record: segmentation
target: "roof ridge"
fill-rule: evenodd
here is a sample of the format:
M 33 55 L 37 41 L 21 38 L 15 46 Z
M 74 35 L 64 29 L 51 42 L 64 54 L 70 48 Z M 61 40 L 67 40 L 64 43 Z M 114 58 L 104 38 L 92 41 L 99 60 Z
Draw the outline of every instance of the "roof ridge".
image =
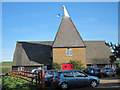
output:
M 18 43 L 21 42 L 54 42 L 52 41 L 17 41 Z

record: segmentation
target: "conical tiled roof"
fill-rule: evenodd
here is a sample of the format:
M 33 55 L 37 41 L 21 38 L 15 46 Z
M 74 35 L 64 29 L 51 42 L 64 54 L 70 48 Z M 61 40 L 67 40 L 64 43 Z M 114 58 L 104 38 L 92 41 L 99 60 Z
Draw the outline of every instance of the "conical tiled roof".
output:
M 65 8 L 66 7 L 63 7 L 63 11 L 67 13 L 64 13 L 64 17 L 63 17 L 60 25 L 58 30 L 57 34 L 53 43 L 53 46 L 51 47 L 85 47 L 85 45 L 81 37 L 76 28 L 68 14 Z

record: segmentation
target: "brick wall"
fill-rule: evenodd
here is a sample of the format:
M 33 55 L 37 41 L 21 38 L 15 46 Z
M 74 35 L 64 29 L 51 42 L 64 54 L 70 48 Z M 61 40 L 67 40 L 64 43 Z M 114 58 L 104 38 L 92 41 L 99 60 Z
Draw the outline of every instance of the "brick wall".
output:
M 82 63 L 86 65 L 86 48 L 70 48 L 68 49 L 72 49 L 72 56 L 66 56 L 66 50 L 69 48 L 53 48 L 53 62 L 60 63 L 67 63 L 71 60 L 81 61 Z

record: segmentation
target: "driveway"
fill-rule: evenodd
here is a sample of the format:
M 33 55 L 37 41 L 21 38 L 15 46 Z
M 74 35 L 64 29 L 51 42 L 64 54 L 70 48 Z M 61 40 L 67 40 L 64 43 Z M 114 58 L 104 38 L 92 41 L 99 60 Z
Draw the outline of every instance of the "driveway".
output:
M 115 76 L 117 77 L 106 77 L 100 78 L 100 83 L 97 88 L 120 88 L 120 76 Z

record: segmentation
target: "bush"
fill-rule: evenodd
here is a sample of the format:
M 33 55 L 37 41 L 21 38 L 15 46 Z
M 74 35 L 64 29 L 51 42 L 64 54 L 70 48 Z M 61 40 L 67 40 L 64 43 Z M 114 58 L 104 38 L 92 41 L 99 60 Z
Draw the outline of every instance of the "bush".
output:
M 53 63 L 52 68 L 53 69 L 57 70 L 61 70 L 62 69 L 61 64 L 55 63 Z
M 74 69 L 84 70 L 86 68 L 84 64 L 80 61 L 76 61 L 70 60 L 70 62 L 68 62 L 74 64 Z M 53 62 L 52 69 L 58 70 L 62 70 L 62 64 L 54 63 Z
M 117 60 L 119 64 L 119 68 L 120 66 L 120 59 L 118 60 Z
M 2 90 L 37 90 L 41 89 L 39 88 L 34 84 L 32 84 L 32 83 L 20 78 L 13 77 L 9 76 L 6 76 L 2 78 Z
M 70 60 L 70 62 L 68 62 L 74 64 L 74 68 L 76 69 L 83 70 L 86 68 L 82 62 L 80 61 L 76 61 Z

